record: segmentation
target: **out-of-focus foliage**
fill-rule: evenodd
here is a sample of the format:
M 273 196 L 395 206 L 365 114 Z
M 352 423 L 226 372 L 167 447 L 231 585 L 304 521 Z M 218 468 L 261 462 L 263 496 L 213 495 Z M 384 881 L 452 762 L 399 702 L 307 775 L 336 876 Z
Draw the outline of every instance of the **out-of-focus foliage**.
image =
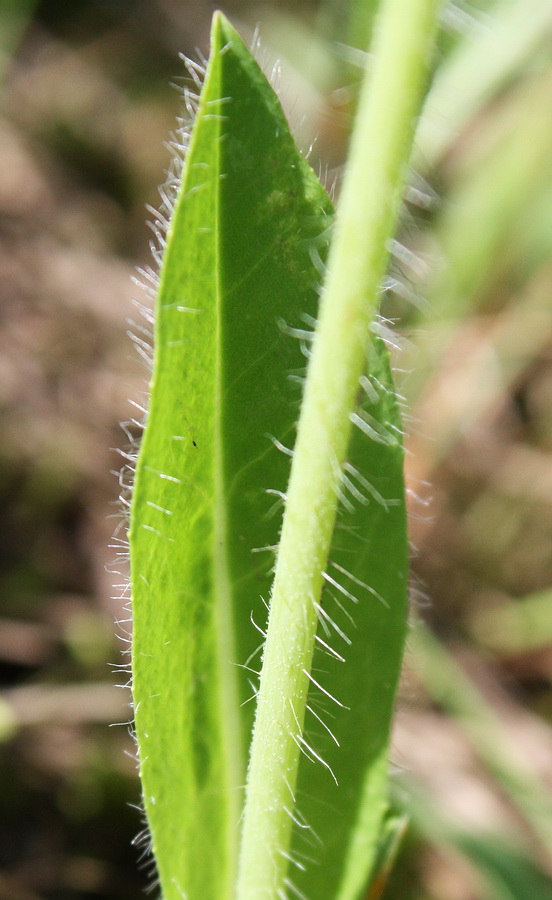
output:
M 116 585 L 124 580 L 105 571 L 124 546 L 108 547 L 114 526 L 118 457 L 108 449 L 126 443 L 117 421 L 135 434 L 129 396 L 139 403 L 148 376 L 129 349 L 125 320 L 133 317 L 131 273 L 150 259 L 143 204 L 156 204 L 156 187 L 171 157 L 162 144 L 171 131 L 181 100 L 167 85 L 184 77 L 176 54 L 206 47 L 211 8 L 203 2 L 46 0 L 0 6 L 2 86 L 0 124 L 0 268 L 3 294 L 0 321 L 0 476 L 2 541 L 0 551 L 1 798 L 0 895 L 7 900 L 133 899 L 151 876 L 138 869 L 130 840 L 140 827 L 138 814 L 125 804 L 138 801 L 139 792 L 127 730 L 106 725 L 128 719 L 127 699 L 107 666 L 122 661 L 111 621 L 127 618 Z M 499 0 L 450 5 L 441 41 L 440 69 L 421 132 L 385 310 L 406 340 L 396 360 L 410 408 L 407 473 L 412 492 L 413 611 L 424 619 L 476 689 L 481 711 L 491 707 L 501 729 L 500 763 L 541 783 L 544 803 L 552 781 L 552 618 L 544 594 L 552 585 L 552 304 L 552 205 L 550 107 L 552 13 L 547 0 Z M 441 677 L 422 685 L 424 650 L 413 644 L 399 707 L 394 753 L 399 771 L 424 790 L 424 813 L 447 822 L 454 834 L 493 834 L 500 853 L 436 838 L 407 795 L 405 779 L 396 775 L 397 793 L 415 818 L 387 892 L 404 900 L 459 900 L 508 896 L 498 872 L 516 871 L 522 879 L 550 869 L 550 849 L 536 839 L 530 813 L 502 790 L 488 745 L 486 754 L 438 690 Z M 306 149 L 316 136 L 310 159 L 337 189 L 354 103 L 359 51 L 371 26 L 371 7 L 356 3 L 349 18 L 342 3 L 255 3 L 242 0 L 224 6 L 244 34 L 259 24 L 268 68 L 281 56 L 281 95 Z M 531 865 L 503 855 L 514 844 Z

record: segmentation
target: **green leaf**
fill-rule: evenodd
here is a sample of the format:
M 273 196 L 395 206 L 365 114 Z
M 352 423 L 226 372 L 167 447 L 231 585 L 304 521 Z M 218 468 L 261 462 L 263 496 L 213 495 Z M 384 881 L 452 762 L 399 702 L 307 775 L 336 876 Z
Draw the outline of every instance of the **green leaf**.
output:
M 396 227 L 399 199 L 415 121 L 423 94 L 438 10 L 438 0 L 418 0 L 405 6 L 402 0 L 384 0 L 379 17 L 369 75 L 365 75 L 339 207 L 299 421 L 272 592 L 244 811 L 237 896 L 241 900 L 284 896 L 290 888 L 288 870 L 291 823 L 281 814 L 295 799 L 300 748 L 329 769 L 301 732 L 308 719 L 310 682 L 342 710 L 345 702 L 333 699 L 312 673 L 318 619 L 326 615 L 322 593 L 325 582 L 354 605 L 356 598 L 333 577 L 331 544 L 347 468 L 353 421 L 366 433 L 391 449 L 384 470 L 393 479 L 403 452 L 391 417 L 386 415 L 374 428 L 354 412 L 364 368 L 371 363 L 370 327 L 376 313 L 391 239 Z M 375 685 L 372 728 L 366 736 L 368 776 L 349 797 L 340 789 L 336 801 L 358 803 L 352 840 L 336 884 L 341 899 L 358 897 L 372 868 L 378 831 L 386 797 L 386 743 L 396 679 L 385 677 L 385 662 L 391 660 L 387 674 L 396 674 L 395 641 L 402 647 L 404 629 L 406 552 L 403 527 L 398 519 L 389 596 L 380 597 L 374 586 L 375 571 L 360 579 L 352 569 L 359 554 L 359 545 L 338 572 L 365 592 L 363 605 L 373 609 L 377 598 L 388 612 L 380 631 L 375 614 L 361 646 L 373 657 L 364 687 Z M 331 803 L 321 824 L 328 839 L 324 845 L 326 858 L 348 815 L 330 817 Z M 383 544 L 373 561 L 377 570 L 386 568 L 389 534 L 384 524 L 369 535 Z M 324 895 L 332 893 L 335 867 L 327 866 L 328 878 L 319 877 Z M 392 499 L 403 505 L 402 494 Z M 373 646 L 384 635 L 382 646 Z M 354 713 L 345 722 L 356 722 Z
M 133 617 L 133 688 L 144 802 L 165 900 L 222 900 L 234 895 L 238 831 L 254 707 L 252 702 L 262 641 L 251 620 L 264 629 L 273 561 L 272 552 L 254 552 L 277 545 L 282 514 L 274 508 L 289 481 L 289 458 L 277 445 L 293 446 L 310 322 L 316 316 L 321 265 L 325 258 L 333 210 L 326 192 L 296 149 L 278 101 L 241 39 L 219 14 L 213 22 L 212 51 L 164 255 L 156 309 L 154 370 L 148 419 L 137 466 L 130 529 Z M 314 685 L 305 738 L 320 758 L 301 759 L 297 810 L 280 810 L 296 820 L 291 854 L 301 865 L 291 876 L 298 889 L 320 899 L 355 897 L 366 881 L 386 806 L 389 725 L 404 639 L 406 608 L 406 533 L 399 419 L 386 350 L 374 337 L 364 384 L 359 393 L 364 430 L 355 429 L 348 459 L 348 496 L 342 505 L 328 574 L 339 586 L 328 583 L 322 605 L 334 624 L 324 619 L 318 648 L 312 676 L 343 705 L 338 707 Z
M 322 605 L 335 624 L 319 630 L 320 637 L 345 659 L 338 660 L 317 643 L 312 670 L 315 678 L 342 706 L 334 704 L 315 689 L 309 693 L 309 706 L 326 722 L 336 741 L 307 711 L 305 737 L 335 775 L 336 784 L 326 767 L 303 761 L 299 770 L 298 810 L 323 844 L 316 853 L 317 865 L 292 872 L 293 882 L 310 898 L 355 898 L 366 883 L 379 848 L 381 826 L 387 807 L 387 781 L 389 733 L 406 629 L 407 548 L 400 424 L 386 351 L 377 343 L 379 354 L 372 362 L 368 379 L 374 395 L 365 397 L 359 414 L 376 429 L 380 440 L 371 440 L 359 429 L 354 429 L 345 472 L 362 501 L 344 487 L 345 497 L 351 508 L 341 507 L 327 571 L 339 588 L 326 581 Z M 297 828 L 291 852 L 310 856 L 304 829 Z
M 278 543 L 279 516 L 270 513 L 278 497 L 265 491 L 285 491 L 290 462 L 269 437 L 292 443 L 300 392 L 289 376 L 305 367 L 300 342 L 286 334 L 287 327 L 305 327 L 300 314 L 316 315 L 318 277 L 310 253 L 317 243 L 325 244 L 331 204 L 324 190 L 295 148 L 278 101 L 240 39 L 219 16 L 214 19 L 212 53 L 164 257 L 156 312 L 154 369 L 148 422 L 137 467 L 130 532 L 134 629 L 133 686 L 145 805 L 165 899 L 230 897 L 235 865 L 237 830 L 253 714 L 251 673 L 237 665 L 256 665 L 253 655 L 262 641 L 250 618 L 264 626 L 270 582 L 272 554 L 251 551 Z

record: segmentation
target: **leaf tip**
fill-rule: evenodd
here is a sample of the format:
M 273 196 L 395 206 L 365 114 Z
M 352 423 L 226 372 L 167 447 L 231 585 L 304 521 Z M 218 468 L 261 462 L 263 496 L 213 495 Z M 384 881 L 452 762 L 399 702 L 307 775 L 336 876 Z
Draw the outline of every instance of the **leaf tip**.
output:
M 216 10 L 213 15 L 211 30 L 211 46 L 218 49 L 219 51 L 223 50 L 226 46 L 235 41 L 242 43 L 241 38 L 236 30 L 232 25 L 229 20 L 221 10 Z

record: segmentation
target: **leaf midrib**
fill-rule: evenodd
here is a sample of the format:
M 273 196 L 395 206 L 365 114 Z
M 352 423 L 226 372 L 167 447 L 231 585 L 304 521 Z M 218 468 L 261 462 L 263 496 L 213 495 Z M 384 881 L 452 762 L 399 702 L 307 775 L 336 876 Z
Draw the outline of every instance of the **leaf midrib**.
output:
M 245 770 L 241 723 L 239 713 L 240 708 L 235 635 L 232 608 L 232 586 L 228 563 L 228 532 L 225 500 L 228 494 L 225 484 L 224 470 L 223 399 L 223 354 L 222 311 L 224 299 L 224 287 L 221 275 L 222 252 L 221 215 L 221 123 L 225 120 L 221 117 L 218 124 L 215 170 L 217 181 L 215 196 L 215 225 L 214 229 L 216 332 L 215 349 L 214 444 L 213 450 L 215 499 L 213 513 L 213 565 L 216 617 L 216 645 L 218 665 L 221 734 L 224 745 L 224 761 L 229 798 L 226 842 L 228 853 L 228 878 L 226 886 L 228 897 L 233 895 L 237 866 L 238 844 L 238 824 L 241 807 L 241 797 L 238 787 L 242 784 Z M 218 96 L 222 96 L 220 80 L 222 67 L 218 64 Z

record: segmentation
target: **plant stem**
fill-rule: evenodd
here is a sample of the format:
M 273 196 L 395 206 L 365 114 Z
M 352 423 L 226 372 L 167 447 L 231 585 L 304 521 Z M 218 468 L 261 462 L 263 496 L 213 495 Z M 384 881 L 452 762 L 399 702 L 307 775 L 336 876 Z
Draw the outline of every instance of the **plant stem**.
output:
M 285 896 L 294 796 L 322 584 L 335 522 L 341 467 L 347 456 L 359 379 L 367 363 L 370 324 L 375 312 L 388 256 L 387 245 L 395 229 L 406 164 L 409 158 L 415 121 L 420 108 L 440 0 L 383 0 L 375 40 L 375 58 L 369 60 L 370 76 L 365 76 L 329 259 L 327 277 L 300 416 L 273 589 L 252 744 L 243 825 L 237 900 L 274 900 Z

